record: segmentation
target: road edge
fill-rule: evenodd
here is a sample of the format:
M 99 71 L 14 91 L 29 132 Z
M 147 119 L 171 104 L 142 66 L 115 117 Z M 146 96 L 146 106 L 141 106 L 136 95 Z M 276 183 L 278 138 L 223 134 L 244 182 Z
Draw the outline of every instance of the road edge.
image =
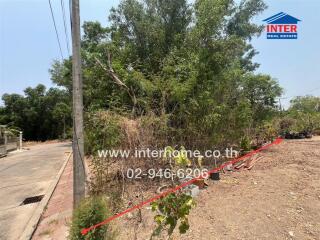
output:
M 40 219 L 52 195 L 60 179 L 69 160 L 72 155 L 72 151 L 71 149 L 68 155 L 58 173 L 56 177 L 50 185 L 45 195 L 45 196 L 35 210 L 33 214 L 29 220 L 23 232 L 19 238 L 19 240 L 30 240 L 32 237 L 40 221 Z

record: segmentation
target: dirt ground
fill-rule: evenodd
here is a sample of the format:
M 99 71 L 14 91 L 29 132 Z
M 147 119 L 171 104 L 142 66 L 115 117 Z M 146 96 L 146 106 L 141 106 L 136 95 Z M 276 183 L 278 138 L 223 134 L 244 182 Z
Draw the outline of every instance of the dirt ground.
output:
M 245 170 L 223 174 L 219 182 L 210 182 L 208 188 L 201 191 L 196 200 L 198 204 L 192 211 L 189 217 L 190 229 L 186 234 L 182 235 L 175 233 L 172 239 L 191 240 L 195 239 L 218 240 L 226 239 L 230 240 L 251 239 L 273 239 L 320 239 L 320 137 L 315 137 L 307 140 L 286 140 L 279 145 L 273 146 L 260 153 L 262 157 L 251 170 Z M 135 219 L 136 213 L 130 213 L 115 222 L 119 232 L 120 239 L 149 239 L 154 225 L 150 208 L 146 207 L 142 210 L 143 222 L 137 224 Z

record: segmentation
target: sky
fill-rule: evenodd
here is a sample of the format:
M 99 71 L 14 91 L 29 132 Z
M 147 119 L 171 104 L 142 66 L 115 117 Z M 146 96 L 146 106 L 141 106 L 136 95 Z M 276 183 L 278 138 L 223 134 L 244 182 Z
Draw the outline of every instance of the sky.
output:
M 40 83 L 49 87 L 54 86 L 50 79 L 49 69 L 54 59 L 61 59 L 50 11 L 48 0 L 0 0 L 0 96 L 5 93 L 16 93 L 23 94 L 23 90 L 27 87 L 33 87 Z M 252 44 L 259 53 L 254 59 L 260 66 L 257 72 L 269 74 L 278 81 L 285 90 L 281 100 L 283 105 L 287 107 L 291 98 L 295 96 L 310 95 L 320 96 L 320 22 L 320 0 L 264 0 L 269 8 L 252 20 L 259 24 L 263 24 L 262 20 L 280 12 L 284 12 L 301 20 L 298 24 L 298 40 L 268 40 L 264 31 L 260 37 L 253 39 Z M 108 25 L 109 8 L 118 6 L 119 0 L 80 0 L 80 11 L 81 21 L 99 21 L 104 26 Z M 64 57 L 68 56 L 67 41 L 64 33 L 62 12 L 60 0 L 51 0 Z M 68 0 L 63 0 L 68 14 Z M 66 15 L 68 27 L 70 16 Z M 68 28 L 69 42 L 70 47 L 70 30 Z

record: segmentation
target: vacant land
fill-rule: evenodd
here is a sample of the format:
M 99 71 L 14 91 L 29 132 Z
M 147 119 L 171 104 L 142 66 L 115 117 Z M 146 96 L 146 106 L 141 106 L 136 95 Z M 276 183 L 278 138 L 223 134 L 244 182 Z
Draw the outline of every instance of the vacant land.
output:
M 320 239 L 320 137 L 315 137 L 309 140 L 295 140 L 285 141 L 281 144 L 270 148 L 260 153 L 262 157 L 252 170 L 245 170 L 223 174 L 220 183 L 210 183 L 209 187 L 201 192 L 197 199 L 197 207 L 193 209 L 189 219 L 191 227 L 188 233 L 184 235 L 175 234 L 172 239 L 229 239 Z M 127 216 L 118 221 L 121 239 L 146 239 L 154 227 L 150 210 L 144 208 L 142 212 L 143 218 L 142 223 L 132 226 L 133 219 Z M 127 227 L 131 223 L 132 228 Z

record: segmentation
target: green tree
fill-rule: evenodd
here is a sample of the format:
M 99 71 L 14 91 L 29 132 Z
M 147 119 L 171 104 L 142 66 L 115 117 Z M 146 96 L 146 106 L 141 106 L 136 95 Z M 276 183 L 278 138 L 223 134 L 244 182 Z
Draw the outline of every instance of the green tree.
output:
M 29 87 L 25 89 L 24 96 L 16 94 L 4 94 L 2 98 L 4 105 L 1 110 L 1 124 L 17 127 L 23 131 L 24 138 L 28 140 L 41 140 L 54 139 L 63 136 L 63 130 L 71 127 L 71 118 L 70 97 L 67 91 L 56 88 L 50 88 L 47 92 L 44 85 L 40 84 L 34 88 Z
M 300 96 L 293 98 L 290 102 L 290 106 L 287 112 L 288 113 L 286 117 L 292 119 L 288 130 L 301 131 L 307 131 L 312 132 L 320 129 L 320 97 L 311 96 L 307 95 L 308 96 Z

